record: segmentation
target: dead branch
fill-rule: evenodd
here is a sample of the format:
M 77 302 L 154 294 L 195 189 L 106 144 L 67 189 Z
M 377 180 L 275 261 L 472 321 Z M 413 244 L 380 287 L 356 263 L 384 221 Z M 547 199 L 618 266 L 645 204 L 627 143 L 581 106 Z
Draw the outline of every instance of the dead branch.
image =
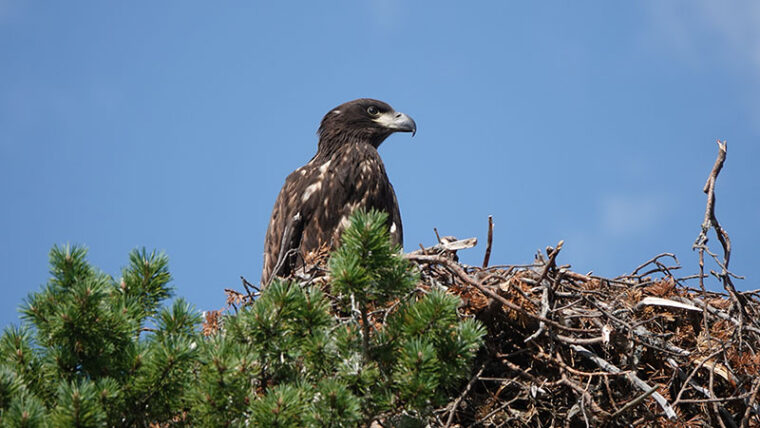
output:
M 704 275 L 704 253 L 709 254 L 722 269 L 719 275 L 724 287 L 731 297 L 738 313 L 739 326 L 741 330 L 746 313 L 745 305 L 742 297 L 738 295 L 730 277 L 735 276 L 729 272 L 729 267 L 731 252 L 731 241 L 727 232 L 720 224 L 715 213 L 715 187 L 717 179 L 726 159 L 727 149 L 727 142 L 718 140 L 718 155 L 706 183 L 703 188 L 703 192 L 707 195 L 707 200 L 704 218 L 700 232 L 691 248 L 699 250 L 699 257 L 700 275 Z M 723 257 L 722 261 L 709 251 L 707 244 L 709 240 L 708 236 L 709 230 L 713 229 L 723 249 Z M 700 285 L 704 288 L 702 276 L 700 276 Z
M 487 244 L 486 248 L 483 262 L 482 267 L 487 269 L 490 259 L 493 240 L 493 230 L 494 226 L 493 221 L 493 217 L 489 215 L 488 220 L 488 227 Z
M 616 373 L 621 371 L 619 368 L 594 354 L 594 353 L 583 347 L 578 345 L 570 345 L 570 347 L 581 355 L 592 360 L 599 367 L 604 370 Z M 675 412 L 664 397 L 658 393 L 654 392 L 651 395 L 663 409 L 668 419 L 675 419 L 677 416 Z M 632 384 L 643 391 L 648 392 L 653 388 L 642 380 L 635 374 L 633 372 L 629 372 L 626 377 Z

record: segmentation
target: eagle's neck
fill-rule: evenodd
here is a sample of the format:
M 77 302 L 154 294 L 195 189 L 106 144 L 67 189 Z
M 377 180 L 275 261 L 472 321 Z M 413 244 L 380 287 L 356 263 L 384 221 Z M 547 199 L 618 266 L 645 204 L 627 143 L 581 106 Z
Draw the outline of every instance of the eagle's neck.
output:
M 351 132 L 343 130 L 338 132 L 323 133 L 320 137 L 318 147 L 318 151 L 314 159 L 322 159 L 326 160 L 332 158 L 335 154 L 345 150 L 351 147 L 365 147 L 370 146 L 376 150 L 388 135 L 382 135 L 363 133 L 359 130 Z

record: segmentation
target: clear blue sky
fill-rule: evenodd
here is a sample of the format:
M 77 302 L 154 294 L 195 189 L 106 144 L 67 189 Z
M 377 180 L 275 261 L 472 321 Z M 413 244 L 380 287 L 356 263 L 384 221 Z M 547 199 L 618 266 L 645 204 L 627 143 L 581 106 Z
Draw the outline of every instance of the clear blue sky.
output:
M 394 135 L 379 149 L 401 204 L 407 250 L 434 243 L 433 226 L 446 235 L 481 238 L 481 245 L 462 254 L 463 262 L 481 262 L 489 214 L 496 222 L 492 263 L 530 262 L 535 249 L 566 240 L 559 262 L 572 264 L 575 270 L 613 276 L 627 272 L 659 251 L 677 252 L 685 275 L 696 272 L 696 255 L 689 249 L 701 224 L 706 197 L 700 192 L 717 153 L 716 138 L 729 140 L 728 160 L 718 183 L 717 214 L 734 241 L 733 271 L 748 276 L 739 287 L 758 288 L 756 245 L 760 240 L 760 5 L 754 1 L 716 2 L 705 0 L 618 2 L 405 2 L 400 0 L 316 2 L 222 2 L 192 1 L 132 2 L 36 2 L 0 0 L 0 250 L 1 326 L 18 321 L 17 305 L 48 279 L 47 254 L 53 243 L 86 244 L 92 264 L 117 277 L 130 249 L 143 246 L 167 251 L 177 293 L 204 310 L 223 307 L 225 287 L 239 287 L 239 275 L 258 280 L 265 229 L 274 199 L 286 175 L 314 155 L 318 122 L 331 107 L 357 97 L 378 97 L 417 120 L 418 136 Z

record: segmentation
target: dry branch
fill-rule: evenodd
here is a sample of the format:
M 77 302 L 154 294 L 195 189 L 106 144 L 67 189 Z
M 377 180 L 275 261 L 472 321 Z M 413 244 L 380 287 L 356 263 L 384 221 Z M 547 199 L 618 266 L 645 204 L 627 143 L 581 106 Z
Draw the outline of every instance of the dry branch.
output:
M 493 230 L 494 226 L 493 221 L 493 217 L 489 215 L 488 220 L 488 228 L 487 243 L 486 250 L 484 256 L 484 260 L 482 266 L 483 268 L 487 268 L 489 263 L 492 248 L 493 238 Z

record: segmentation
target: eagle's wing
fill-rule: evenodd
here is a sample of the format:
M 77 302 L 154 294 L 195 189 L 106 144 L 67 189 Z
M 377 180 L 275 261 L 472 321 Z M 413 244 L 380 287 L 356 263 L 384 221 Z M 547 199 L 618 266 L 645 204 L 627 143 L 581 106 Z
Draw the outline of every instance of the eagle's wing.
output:
M 313 211 L 309 204 L 304 204 L 300 199 L 312 180 L 313 172 L 312 165 L 308 164 L 296 170 L 288 176 L 275 202 L 266 235 L 264 249 L 264 258 L 261 281 L 261 285 L 266 285 L 273 276 L 289 273 L 296 262 L 303 232 L 304 225 L 308 223 Z
M 388 180 L 388 185 L 390 189 L 390 199 L 385 203 L 391 209 L 388 211 L 390 223 L 389 227 L 392 241 L 397 244 L 403 247 L 403 228 L 400 213 L 399 205 L 392 185 Z

